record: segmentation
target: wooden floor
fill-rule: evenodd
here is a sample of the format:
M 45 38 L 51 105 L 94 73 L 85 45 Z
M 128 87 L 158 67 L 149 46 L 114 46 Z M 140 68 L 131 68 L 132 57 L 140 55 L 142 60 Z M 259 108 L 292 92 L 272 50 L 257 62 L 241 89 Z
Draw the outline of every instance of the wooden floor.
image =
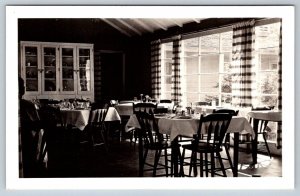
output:
M 61 178 L 68 177 L 97 177 L 101 178 L 108 177 L 138 177 L 138 143 L 135 148 L 130 143 L 128 139 L 120 142 L 118 138 L 114 138 L 109 141 L 108 153 L 106 152 L 104 146 L 99 146 L 95 148 L 91 147 L 88 143 L 79 143 L 77 139 L 65 140 L 61 140 L 52 146 L 52 151 L 49 151 L 48 169 L 39 177 L 57 177 Z M 250 177 L 253 175 L 264 177 L 278 177 L 282 176 L 282 162 L 281 157 L 272 157 L 272 159 L 265 155 L 259 154 L 258 157 L 258 164 L 254 165 L 251 165 L 252 159 L 251 155 L 244 152 L 239 152 L 239 177 Z M 231 170 L 227 170 L 227 176 L 232 176 Z M 145 173 L 144 176 L 151 176 L 151 173 Z M 185 174 L 188 174 L 188 168 L 185 168 Z M 153 157 L 150 153 L 150 158 Z

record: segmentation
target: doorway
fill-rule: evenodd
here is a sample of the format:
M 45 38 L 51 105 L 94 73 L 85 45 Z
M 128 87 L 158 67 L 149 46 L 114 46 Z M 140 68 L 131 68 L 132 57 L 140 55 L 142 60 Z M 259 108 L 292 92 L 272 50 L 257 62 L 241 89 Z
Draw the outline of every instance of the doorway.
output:
M 96 51 L 95 54 L 95 101 L 112 100 L 112 99 L 119 100 L 124 97 L 125 87 L 125 54 L 121 51 Z

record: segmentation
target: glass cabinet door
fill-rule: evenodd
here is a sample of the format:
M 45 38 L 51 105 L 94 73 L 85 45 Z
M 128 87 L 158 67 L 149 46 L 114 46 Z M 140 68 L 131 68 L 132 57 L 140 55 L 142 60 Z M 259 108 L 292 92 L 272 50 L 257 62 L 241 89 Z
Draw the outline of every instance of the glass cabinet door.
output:
M 43 67 L 44 69 L 42 73 L 43 91 L 48 93 L 55 92 L 56 92 L 58 88 L 57 81 L 57 56 L 56 51 L 57 51 L 56 47 L 43 47 L 42 51 L 43 53 Z
M 90 92 L 91 90 L 91 62 L 91 50 L 89 47 L 88 49 L 84 48 L 79 48 L 78 51 L 79 72 L 78 85 L 78 93 Z
M 31 93 L 38 93 L 40 89 L 39 86 L 39 70 L 40 72 L 38 61 L 38 47 L 36 46 L 24 46 L 24 60 L 25 64 L 24 68 L 25 78 L 25 82 L 26 92 Z
M 75 81 L 74 64 L 74 48 L 70 47 L 71 48 L 64 47 L 62 48 L 61 49 L 61 75 L 62 73 L 61 82 L 61 91 L 64 92 L 74 92 L 75 90 L 74 85 Z

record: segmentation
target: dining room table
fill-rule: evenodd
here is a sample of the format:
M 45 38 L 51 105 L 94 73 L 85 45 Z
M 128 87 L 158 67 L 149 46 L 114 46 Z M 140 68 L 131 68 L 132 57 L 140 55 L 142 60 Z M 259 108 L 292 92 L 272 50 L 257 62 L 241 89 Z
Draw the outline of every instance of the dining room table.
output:
M 74 126 L 80 130 L 83 131 L 86 126 L 88 125 L 91 112 L 91 110 L 89 109 L 76 109 L 62 108 L 64 109 L 60 109 L 60 112 L 63 125 L 67 126 L 69 125 Z M 109 107 L 104 121 L 108 122 L 113 121 L 121 121 L 121 118 L 117 110 L 113 107 Z M 93 114 L 94 110 L 92 113 Z
M 265 120 L 269 122 L 269 121 L 277 123 L 277 141 L 276 145 L 279 150 L 282 146 L 282 111 L 276 110 L 261 110 L 257 111 L 252 111 L 248 112 L 248 116 L 253 119 L 253 129 L 256 136 L 258 133 L 258 126 L 259 120 Z M 257 162 L 257 153 L 258 137 L 254 137 L 252 141 L 252 150 L 253 164 L 256 164 Z
M 178 167 L 178 153 L 180 153 L 178 146 L 178 137 L 181 136 L 191 137 L 197 133 L 198 128 L 200 120 L 200 114 L 196 115 L 188 116 L 177 116 L 174 114 L 160 114 L 155 116 L 158 121 L 158 125 L 159 131 L 163 134 L 169 135 L 170 140 L 172 144 L 172 160 L 173 158 L 172 164 L 174 164 L 173 171 L 175 177 L 181 176 Z M 247 118 L 239 116 L 234 116 L 231 121 L 227 131 L 228 134 L 234 134 L 234 144 L 233 167 L 233 176 L 236 177 L 238 176 L 238 168 L 239 134 L 243 134 L 248 133 L 255 137 L 255 133 L 247 119 Z M 139 129 L 141 128 L 138 121 L 136 116 L 133 113 L 128 121 L 125 128 L 125 131 L 129 131 L 133 129 Z M 142 144 L 142 139 L 143 138 L 139 137 L 139 144 Z M 139 149 L 142 150 L 142 147 Z

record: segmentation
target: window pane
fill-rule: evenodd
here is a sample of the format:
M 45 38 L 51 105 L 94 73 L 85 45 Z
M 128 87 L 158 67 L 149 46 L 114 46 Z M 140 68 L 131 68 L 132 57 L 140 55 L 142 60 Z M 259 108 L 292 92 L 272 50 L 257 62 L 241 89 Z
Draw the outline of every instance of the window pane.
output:
M 188 57 L 190 58 L 185 58 L 184 61 L 185 68 L 186 74 L 197 74 L 198 72 L 198 66 L 199 68 L 198 63 L 198 57 Z
M 199 38 L 191 38 L 193 39 L 188 39 L 183 41 L 183 46 L 184 56 L 194 56 L 199 54 Z
M 204 55 L 206 56 L 201 56 L 201 60 L 200 71 L 202 73 L 218 73 L 219 71 L 219 55 Z
M 257 48 L 267 48 L 274 47 L 279 45 L 279 37 L 280 23 L 275 23 L 271 24 L 265 25 L 255 27 L 256 45 Z
M 232 31 L 227 32 L 221 33 L 221 50 L 220 48 L 221 53 L 226 52 L 230 52 L 231 54 L 232 50 L 232 38 L 233 34 Z
M 165 75 L 171 75 L 172 73 L 172 60 L 167 59 L 169 60 L 165 60 Z
M 258 106 L 259 105 L 263 105 L 272 106 L 276 106 L 277 104 L 278 97 L 276 96 L 261 96 L 259 100 Z
M 218 105 L 219 101 L 218 98 L 218 94 L 216 93 L 205 93 L 207 94 L 203 94 L 200 96 L 201 102 L 202 100 L 206 102 L 210 102 L 210 103 L 214 100 L 215 100 L 217 105 Z
M 186 102 L 188 106 L 191 102 L 195 102 L 199 101 L 198 97 L 198 93 L 197 92 L 195 93 L 196 92 L 192 93 L 188 92 L 186 94 L 186 100 L 187 98 Z
M 225 106 L 229 106 L 227 105 L 232 103 L 232 96 L 230 95 L 226 95 L 222 94 L 221 97 L 222 101 L 221 99 L 222 103 L 221 105 Z
M 266 94 L 277 94 L 278 88 L 278 82 L 277 84 L 278 78 L 278 74 L 275 72 L 265 72 L 260 74 L 260 81 L 259 79 L 260 89 L 261 93 Z
M 221 83 L 221 92 L 224 93 L 231 93 L 232 91 L 232 79 L 230 74 L 222 74 L 221 77 L 222 78 Z
M 214 34 L 212 35 L 204 36 L 200 38 L 201 42 L 201 48 L 200 50 L 201 54 L 214 53 L 219 53 L 219 42 L 220 44 L 219 38 L 219 34 Z
M 278 59 L 279 61 L 278 54 L 278 48 L 270 48 L 266 49 L 263 49 L 259 50 L 260 58 L 260 69 L 263 70 L 277 70 L 278 64 Z
M 209 74 L 205 75 L 201 75 L 200 78 L 200 92 L 218 92 L 219 86 L 219 81 L 218 83 L 219 78 L 218 74 Z
M 164 58 L 172 58 L 173 44 L 171 41 L 170 43 L 168 43 L 164 44 L 164 52 L 163 50 L 164 54 Z
M 186 85 L 186 91 L 189 92 L 198 92 L 199 76 L 197 75 L 190 75 L 185 77 Z

